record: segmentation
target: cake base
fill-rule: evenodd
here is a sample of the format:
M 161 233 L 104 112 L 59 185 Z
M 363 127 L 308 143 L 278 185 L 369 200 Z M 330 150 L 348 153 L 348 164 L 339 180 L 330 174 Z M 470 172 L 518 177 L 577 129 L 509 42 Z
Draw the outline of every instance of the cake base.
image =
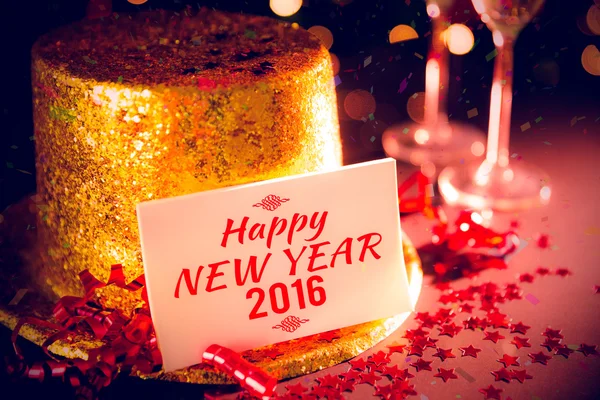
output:
M 396 316 L 340 329 L 323 334 L 314 335 L 243 352 L 244 358 L 267 371 L 279 380 L 292 378 L 327 368 L 352 358 L 367 350 L 386 338 L 407 319 L 410 313 L 405 313 Z M 35 223 L 37 208 L 32 196 L 8 208 L 2 216 L 0 227 L 0 323 L 12 331 L 21 317 L 28 316 L 50 321 L 55 299 L 44 298 L 33 286 L 25 271 L 29 264 L 37 260 Z M 232 379 L 208 366 L 199 365 L 168 373 L 141 374 L 138 370 L 131 373 L 141 378 L 201 384 L 226 384 L 235 383 Z M 81 335 L 68 342 L 58 340 L 47 349 L 52 353 L 61 357 L 87 359 L 90 350 L 102 346 L 105 342 L 96 339 L 91 335 Z M 411 298 L 414 304 L 420 293 L 423 277 L 420 261 L 415 248 L 407 237 L 403 235 L 403 249 Z M 55 331 L 32 325 L 24 325 L 18 334 L 39 346 Z M 17 298 L 26 293 L 18 302 Z

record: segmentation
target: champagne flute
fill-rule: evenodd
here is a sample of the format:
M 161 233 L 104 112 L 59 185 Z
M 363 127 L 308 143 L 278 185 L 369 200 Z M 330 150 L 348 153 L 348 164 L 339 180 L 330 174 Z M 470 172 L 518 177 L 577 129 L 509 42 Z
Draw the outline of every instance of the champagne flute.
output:
M 479 209 L 494 209 L 500 211 L 512 211 L 521 210 L 548 203 L 551 193 L 547 175 L 537 167 L 523 162 L 509 163 L 509 145 L 512 99 L 513 63 L 513 46 L 520 32 L 540 9 L 545 0 L 472 0 L 475 9 L 491 31 L 497 53 L 495 61 L 491 93 L 487 147 L 485 160 L 483 161 L 448 166 L 439 174 L 438 181 L 440 192 L 449 204 L 461 205 Z
M 388 156 L 423 167 L 429 165 L 428 171 L 435 170 L 435 166 L 444 166 L 454 161 L 469 159 L 473 157 L 471 150 L 473 143 L 478 142 L 483 148 L 484 134 L 477 129 L 468 125 L 453 122 L 449 123 L 446 107 L 449 78 L 449 52 L 443 39 L 451 8 L 456 0 L 427 0 L 427 12 L 431 19 L 432 27 L 431 41 L 427 57 L 425 79 L 424 119 L 422 123 L 416 123 L 392 126 L 383 134 L 382 143 L 385 151 Z

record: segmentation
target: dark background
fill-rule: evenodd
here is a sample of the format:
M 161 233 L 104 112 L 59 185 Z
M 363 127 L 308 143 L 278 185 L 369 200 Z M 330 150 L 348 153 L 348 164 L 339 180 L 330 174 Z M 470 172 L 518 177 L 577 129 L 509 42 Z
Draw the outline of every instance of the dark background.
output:
M 339 109 L 346 164 L 383 155 L 379 141 L 361 140 L 361 131 L 380 136 L 382 127 L 407 120 L 406 104 L 410 95 L 424 90 L 424 61 L 413 54 L 426 55 L 430 27 L 423 0 L 354 0 L 343 6 L 334 0 L 308 0 L 299 12 L 285 20 L 298 23 L 305 28 L 323 24 L 335 35 L 331 51 L 341 59 L 340 84 L 338 88 Z M 565 135 L 600 135 L 600 78 L 588 74 L 581 66 L 581 53 L 589 43 L 600 47 L 600 37 L 586 35 L 578 26 L 578 18 L 584 16 L 593 0 L 547 0 L 543 11 L 522 33 L 516 45 L 514 82 L 513 135 L 536 135 L 544 126 L 533 121 L 540 116 L 563 129 Z M 12 1 L 0 0 L 0 15 L 2 80 L 0 84 L 0 211 L 35 190 L 35 175 L 30 73 L 30 48 L 37 37 L 55 27 L 85 17 L 87 0 Z M 457 0 L 458 6 L 452 21 L 466 23 L 473 31 L 477 45 L 468 55 L 451 58 L 449 113 L 452 119 L 465 120 L 486 131 L 493 61 L 486 61 L 486 57 L 494 48 L 489 31 L 479 20 L 469 1 Z M 150 0 L 142 6 L 131 5 L 125 0 L 113 0 L 113 11 L 117 13 L 160 8 L 180 10 L 186 5 L 214 7 L 218 9 L 272 16 L 268 0 L 222 0 L 218 1 Z M 105 398 L 120 398 L 146 396 L 177 399 L 202 397 L 202 387 L 135 381 L 121 378 L 105 392 Z M 375 127 L 372 121 L 353 121 L 344 113 L 343 96 L 353 89 L 363 89 L 371 92 L 378 103 L 373 117 L 382 124 Z M 0 372 L 0 386 L 10 398 L 34 398 L 68 396 L 71 392 L 62 385 L 16 384 L 6 385 L 8 379 Z M 418 40 L 392 45 L 388 43 L 388 32 L 398 24 L 414 25 L 420 36 Z M 3 328 L 0 332 L 0 350 L 4 355 L 10 351 L 8 331 Z M 400 82 L 412 73 L 405 91 L 398 93 Z M 466 111 L 477 107 L 479 115 L 468 120 Z M 519 126 L 528 121 L 533 127 L 522 133 Z M 29 346 L 28 351 L 35 356 L 41 356 L 39 350 Z M 371 55 L 371 65 L 363 68 L 365 59 Z

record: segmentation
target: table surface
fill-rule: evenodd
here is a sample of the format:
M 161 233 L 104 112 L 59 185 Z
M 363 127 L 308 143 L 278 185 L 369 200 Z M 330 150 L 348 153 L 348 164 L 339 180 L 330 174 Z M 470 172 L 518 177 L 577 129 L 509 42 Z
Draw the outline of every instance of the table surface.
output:
M 500 311 L 516 322 L 521 321 L 532 328 L 524 336 L 530 339 L 532 347 L 518 350 L 510 342 L 513 336 L 508 329 L 498 329 L 505 338 L 496 343 L 484 340 L 482 331 L 462 330 L 456 337 L 439 336 L 437 329 L 431 330 L 431 337 L 439 340 L 436 345 L 445 349 L 451 348 L 456 357 L 443 361 L 433 356 L 435 349 L 426 349 L 423 359 L 430 360 L 433 371 L 416 372 L 405 354 L 393 354 L 390 361 L 415 375 L 410 382 L 418 393 L 416 399 L 484 399 L 479 389 L 492 385 L 503 390 L 501 399 L 600 399 L 600 357 L 575 352 L 567 359 L 554 355 L 547 365 L 529 363 L 528 353 L 548 352 L 540 346 L 544 338 L 541 334 L 546 328 L 560 329 L 564 337 L 563 343 L 577 346 L 582 343 L 593 345 L 600 344 L 599 295 L 594 293 L 594 285 L 600 285 L 600 247 L 598 243 L 600 232 L 600 217 L 597 205 L 600 201 L 600 124 L 592 113 L 585 119 L 578 120 L 563 113 L 545 116 L 545 129 L 530 130 L 513 138 L 511 151 L 520 155 L 525 160 L 543 167 L 551 177 L 553 196 L 548 206 L 514 214 L 494 214 L 491 227 L 497 231 L 507 231 L 512 220 L 520 221 L 519 236 L 529 244 L 511 259 L 506 270 L 486 270 L 477 277 L 452 281 L 451 288 L 462 289 L 487 282 L 499 284 L 518 283 L 517 275 L 526 271 L 536 276 L 534 283 L 520 283 L 524 298 L 499 305 Z M 141 393 L 156 398 L 198 398 L 211 389 L 202 386 L 139 381 L 124 377 L 108 388 L 104 398 L 128 398 Z M 497 361 L 503 354 L 518 355 L 522 366 L 533 378 L 522 384 L 515 380 L 508 383 L 495 381 L 491 372 L 503 367 Z M 402 217 L 402 227 L 417 247 L 429 241 L 432 222 L 419 215 Z M 452 307 L 437 302 L 442 292 L 431 284 L 432 276 L 427 276 L 415 311 L 433 313 L 439 309 Z M 348 370 L 350 366 L 347 362 L 323 371 L 280 383 L 277 392 L 285 393 L 285 386 L 297 383 L 316 387 L 316 378 L 329 374 L 339 374 Z M 407 329 L 416 329 L 417 323 L 412 315 L 402 327 L 381 343 L 359 357 L 366 357 L 381 350 L 387 351 L 387 345 L 408 343 L 403 337 Z M 374 395 L 375 389 L 369 384 L 359 384 L 352 393 L 344 393 L 347 398 L 364 399 Z M 574 274 L 568 277 L 552 276 L 538 276 L 535 271 L 539 265 L 553 270 L 562 267 L 567 268 Z M 63 393 L 59 387 L 40 386 L 31 393 L 32 383 L 18 385 L 32 397 L 53 392 Z M 461 374 L 445 383 L 434 375 L 439 367 L 461 369 Z M 482 350 L 477 359 L 462 356 L 459 347 L 472 345 Z M 550 234 L 551 248 L 540 249 L 533 238 L 540 233 Z M 405 179 L 411 172 L 410 168 L 399 165 L 399 181 Z M 460 326 L 470 315 L 460 312 L 454 320 Z M 449 220 L 454 221 L 459 210 L 447 208 Z M 7 345 L 7 330 L 2 330 L 0 338 Z M 482 317 L 486 314 L 476 309 L 473 314 Z M 389 379 L 385 378 L 379 382 L 386 385 Z
M 540 346 L 544 338 L 541 334 L 548 327 L 561 330 L 566 345 L 600 344 L 600 294 L 595 294 L 594 285 L 600 285 L 600 249 L 598 242 L 600 231 L 599 205 L 600 201 L 600 130 L 598 122 L 584 132 L 582 124 L 571 126 L 573 121 L 560 112 L 560 117 L 550 118 L 549 129 L 522 135 L 513 140 L 511 152 L 521 155 L 522 159 L 544 168 L 551 177 L 553 196 L 548 206 L 512 214 L 494 214 L 491 228 L 500 232 L 510 230 L 510 220 L 520 221 L 519 236 L 529 244 L 509 260 L 507 270 L 487 270 L 474 278 L 464 278 L 450 284 L 454 290 L 489 282 L 499 284 L 518 283 L 523 291 L 523 299 L 500 304 L 499 309 L 516 323 L 520 321 L 531 327 L 525 336 L 530 339 L 532 347 L 518 349 L 510 342 L 515 335 L 507 329 L 497 329 L 505 338 L 495 343 L 484 339 L 481 331 L 463 330 L 454 337 L 438 336 L 438 330 L 431 330 L 431 337 L 440 340 L 435 344 L 444 349 L 451 348 L 456 357 L 443 361 L 433 356 L 435 349 L 426 349 L 423 358 L 431 362 L 432 371 L 416 372 L 409 364 L 417 359 L 397 352 L 391 356 L 392 363 L 409 370 L 415 377 L 411 379 L 420 399 L 474 399 L 485 398 L 478 390 L 490 385 L 503 390 L 501 399 L 600 399 L 600 357 L 575 352 L 567 359 L 554 355 L 547 365 L 529 363 L 528 353 L 549 352 Z M 521 366 L 509 368 L 524 369 L 534 377 L 522 384 L 516 380 L 495 382 L 491 372 L 504 367 L 496 360 L 504 354 L 519 355 Z M 419 214 L 402 218 L 402 227 L 417 247 L 428 242 L 432 223 Z M 435 313 L 439 308 L 452 308 L 438 301 L 442 292 L 432 285 L 432 276 L 427 276 L 415 311 Z M 413 315 L 390 337 L 361 356 L 365 358 L 394 344 L 409 343 L 403 336 L 407 329 L 415 329 L 418 325 Z M 285 392 L 284 384 L 316 385 L 315 378 L 329 374 L 340 374 L 351 368 L 347 362 L 323 371 L 281 384 L 277 392 Z M 445 382 L 434 376 L 439 368 L 459 368 L 472 377 L 471 382 L 461 375 Z M 540 266 L 553 269 L 565 267 L 573 273 L 569 277 L 536 275 L 535 271 Z M 346 393 L 347 398 L 370 398 L 376 391 L 369 384 L 360 384 L 352 394 Z M 482 350 L 477 359 L 461 356 L 460 348 L 471 345 Z M 538 233 L 550 234 L 551 246 L 545 249 L 538 247 L 535 238 Z M 533 283 L 519 283 L 516 275 L 528 272 L 537 276 Z M 445 207 L 450 221 L 454 221 L 459 210 Z M 404 179 L 411 171 L 400 165 L 399 181 Z M 470 316 L 460 312 L 454 320 L 459 325 Z M 475 308 L 473 314 L 483 318 L 486 313 Z M 388 384 L 385 377 L 380 383 Z

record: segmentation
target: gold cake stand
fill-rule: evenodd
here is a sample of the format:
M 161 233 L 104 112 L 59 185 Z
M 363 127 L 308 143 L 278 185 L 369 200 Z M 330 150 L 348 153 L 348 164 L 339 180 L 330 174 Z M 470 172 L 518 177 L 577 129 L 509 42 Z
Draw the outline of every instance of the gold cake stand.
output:
M 369 349 L 384 339 L 401 326 L 411 313 L 405 313 L 392 317 L 340 329 L 324 334 L 314 335 L 243 352 L 244 358 L 267 371 L 279 380 L 287 379 L 311 373 L 340 363 L 352 358 Z M 28 263 L 36 262 L 37 249 L 35 225 L 37 207 L 32 196 L 8 208 L 0 217 L 0 290 L 0 323 L 12 331 L 21 317 L 30 316 L 51 321 L 54 299 L 45 298 L 31 284 L 25 272 Z M 204 384 L 227 384 L 236 382 L 208 366 L 198 365 L 181 370 L 165 373 L 144 374 L 134 370 L 131 374 L 147 379 Z M 47 350 L 60 357 L 87 359 L 90 350 L 106 344 L 90 335 L 83 334 L 70 341 L 56 341 Z M 420 259 L 415 248 L 407 237 L 403 235 L 403 251 L 408 277 L 411 300 L 415 304 L 420 293 L 423 279 Z M 32 325 L 24 325 L 18 334 L 39 346 L 55 331 Z M 25 296 L 17 302 L 18 294 Z

